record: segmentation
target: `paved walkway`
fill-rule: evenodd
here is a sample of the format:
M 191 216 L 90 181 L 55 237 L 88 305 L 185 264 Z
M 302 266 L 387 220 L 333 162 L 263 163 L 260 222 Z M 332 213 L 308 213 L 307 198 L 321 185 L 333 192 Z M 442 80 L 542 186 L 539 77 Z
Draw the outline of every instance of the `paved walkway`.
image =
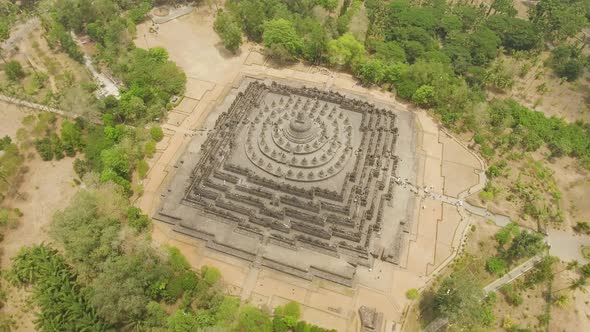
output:
M 520 265 L 516 267 L 502 277 L 497 279 L 483 288 L 484 293 L 487 294 L 491 292 L 495 292 L 503 286 L 513 281 L 524 274 L 532 269 L 536 264 L 542 260 L 544 254 L 536 255 Z M 438 317 L 427 326 L 424 330 L 424 332 L 434 332 L 438 331 L 442 328 L 448 324 L 448 319 L 444 317 Z
M 168 15 L 164 16 L 156 16 L 155 12 L 157 8 L 151 9 L 150 16 L 153 23 L 158 24 L 162 24 L 180 17 L 188 14 L 192 12 L 194 8 L 192 4 L 186 6 L 182 6 L 175 8 L 170 6 Z
M 465 212 L 482 217 L 492 221 L 498 226 L 503 227 L 511 222 L 510 217 L 500 214 L 493 213 L 482 207 L 469 204 L 462 199 L 461 195 L 457 198 L 432 191 L 429 186 L 419 187 L 405 180 L 394 177 L 394 179 L 398 185 L 410 191 L 421 198 L 437 200 L 451 205 L 455 205 L 461 215 Z M 590 261 L 582 256 L 581 249 L 582 246 L 590 246 L 590 237 L 586 236 L 581 236 L 571 232 L 553 229 L 549 229 L 546 235 L 546 241 L 550 246 L 550 254 L 559 258 L 564 261 L 571 261 L 576 260 L 582 263 L 588 263 Z
M 541 254 L 533 257 L 528 260 L 520 265 L 516 267 L 502 277 L 497 279 L 488 285 L 483 288 L 485 294 L 496 291 L 505 285 L 511 282 L 524 274 L 532 269 L 537 263 L 541 261 L 545 254 Z

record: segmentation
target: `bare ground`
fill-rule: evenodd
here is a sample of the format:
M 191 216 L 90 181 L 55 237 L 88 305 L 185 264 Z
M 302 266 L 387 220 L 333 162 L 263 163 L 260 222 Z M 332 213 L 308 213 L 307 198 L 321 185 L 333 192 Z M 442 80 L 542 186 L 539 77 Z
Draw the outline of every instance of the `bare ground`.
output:
M 542 112 L 548 117 L 553 116 L 562 118 L 569 122 L 582 121 L 590 122 L 590 109 L 587 104 L 590 97 L 590 74 L 587 73 L 574 82 L 568 82 L 557 77 L 549 67 L 544 64 L 550 57 L 550 52 L 543 52 L 539 55 L 520 60 L 514 57 L 502 55 L 497 61 L 503 61 L 507 73 L 513 74 L 514 84 L 511 90 L 504 93 L 490 93 L 491 97 L 509 97 L 532 109 Z

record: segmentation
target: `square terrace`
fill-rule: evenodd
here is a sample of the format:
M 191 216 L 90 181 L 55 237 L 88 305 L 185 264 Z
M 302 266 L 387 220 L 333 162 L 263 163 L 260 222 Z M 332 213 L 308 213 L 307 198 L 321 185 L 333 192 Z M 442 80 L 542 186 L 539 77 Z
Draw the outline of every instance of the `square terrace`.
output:
M 386 106 L 380 107 L 358 96 L 302 86 L 292 83 L 244 78 L 207 119 L 215 125 L 205 138 L 195 137 L 182 157 L 161 208 L 154 218 L 174 225 L 175 231 L 207 242 L 207 247 L 248 261 L 255 265 L 278 270 L 305 279 L 321 278 L 349 286 L 353 286 L 355 270 L 358 265 L 371 267 L 375 258 L 398 264 L 407 240 L 406 235 L 412 218 L 406 213 L 385 216 L 384 211 L 406 211 L 415 207 L 408 197 L 396 197 L 396 178 L 400 155 L 411 164 L 415 144 L 412 117 L 406 112 L 397 112 Z

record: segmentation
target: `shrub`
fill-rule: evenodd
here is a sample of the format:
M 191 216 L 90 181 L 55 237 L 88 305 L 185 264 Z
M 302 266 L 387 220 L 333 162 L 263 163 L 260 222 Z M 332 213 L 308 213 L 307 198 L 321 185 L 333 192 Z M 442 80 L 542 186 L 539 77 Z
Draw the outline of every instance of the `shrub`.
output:
M 216 283 L 221 278 L 221 274 L 219 270 L 217 268 L 208 266 L 203 266 L 201 269 L 201 274 L 203 279 L 208 285 L 212 285 Z
M 419 295 L 419 293 L 417 289 L 411 288 L 413 289 L 409 289 L 406 293 L 406 297 L 411 300 L 413 300 L 418 299 Z
M 150 223 L 150 218 L 146 215 L 142 213 L 141 209 L 132 206 L 128 208 L 127 213 L 128 225 L 137 232 L 140 232 L 148 227 Z
M 20 62 L 19 62 L 15 60 L 11 60 L 4 65 L 4 70 L 6 74 L 8 79 L 12 81 L 18 81 L 25 77 L 25 73 Z
M 156 150 L 156 142 L 152 140 L 149 140 L 145 145 L 145 153 L 146 157 L 151 158 L 155 154 Z
M 502 276 L 506 271 L 508 267 L 508 266 L 507 262 L 503 259 L 499 257 L 491 257 L 486 263 L 486 269 L 491 273 L 498 276 Z
M 149 169 L 149 167 L 148 163 L 144 160 L 143 159 L 138 162 L 137 167 L 138 174 L 141 179 L 145 179 L 146 176 Z
M 5 148 L 6 147 L 12 143 L 12 140 L 10 136 L 7 135 L 0 139 L 0 151 L 4 150 Z
M 180 251 L 178 248 L 172 246 L 168 246 L 167 245 L 166 250 L 168 254 L 168 262 L 174 270 L 175 271 L 180 271 L 189 270 L 191 267 L 186 258 Z
M 499 290 L 504 294 L 506 300 L 510 305 L 517 306 L 521 305 L 523 302 L 522 296 L 515 290 L 513 284 L 509 284 L 504 286 Z
M 163 130 L 158 126 L 153 126 L 152 128 L 151 126 L 149 133 L 150 133 L 150 137 L 156 142 L 160 142 L 163 139 L 164 135 Z
M 40 156 L 41 156 L 42 160 L 47 161 L 52 160 L 54 157 L 54 152 L 52 148 L 50 139 L 46 137 L 42 139 L 40 139 L 35 141 L 35 147 Z
M 580 221 L 582 222 L 577 222 L 575 226 L 573 228 L 575 232 L 585 234 L 590 234 L 590 223 L 589 223 L 585 221 Z

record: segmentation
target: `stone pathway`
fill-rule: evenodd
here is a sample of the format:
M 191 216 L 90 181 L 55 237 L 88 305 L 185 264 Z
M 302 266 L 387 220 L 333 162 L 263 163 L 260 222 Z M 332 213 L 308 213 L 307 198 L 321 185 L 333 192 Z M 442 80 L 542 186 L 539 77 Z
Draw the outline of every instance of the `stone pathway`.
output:
M 256 286 L 256 283 L 258 279 L 259 269 L 257 268 L 250 268 L 247 276 L 242 288 L 242 291 L 240 295 L 241 300 L 244 301 L 248 300 L 251 296 L 252 292 Z
M 98 98 L 109 96 L 113 96 L 118 99 L 120 94 L 118 85 L 110 78 L 106 75 L 100 72 L 95 68 L 93 64 L 92 59 L 89 54 L 84 53 L 83 57 L 85 66 L 92 76 L 96 83 L 98 83 L 99 87 L 95 93 Z M 76 43 L 77 43 L 81 50 L 85 50 L 84 49 L 83 43 L 73 31 L 69 32 Z
M 540 254 L 531 258 L 525 262 L 511 270 L 511 271 L 484 287 L 485 294 L 496 291 L 505 285 L 511 282 L 530 270 L 539 262 L 541 261 L 545 254 Z
M 472 205 L 466 202 L 462 199 L 446 195 L 432 191 L 432 187 L 419 187 L 405 180 L 393 177 L 398 185 L 409 190 L 416 195 L 424 199 L 431 199 L 457 206 L 459 213 L 465 212 L 482 217 L 492 221 L 498 226 L 503 227 L 511 222 L 510 217 L 500 214 L 493 213 L 482 207 Z M 581 252 L 581 246 L 590 246 L 590 237 L 586 236 L 580 236 L 572 232 L 550 229 L 546 235 L 546 242 L 550 247 L 550 254 L 559 258 L 564 261 L 569 261 L 576 260 L 582 263 L 588 263 L 590 260 L 584 258 Z

